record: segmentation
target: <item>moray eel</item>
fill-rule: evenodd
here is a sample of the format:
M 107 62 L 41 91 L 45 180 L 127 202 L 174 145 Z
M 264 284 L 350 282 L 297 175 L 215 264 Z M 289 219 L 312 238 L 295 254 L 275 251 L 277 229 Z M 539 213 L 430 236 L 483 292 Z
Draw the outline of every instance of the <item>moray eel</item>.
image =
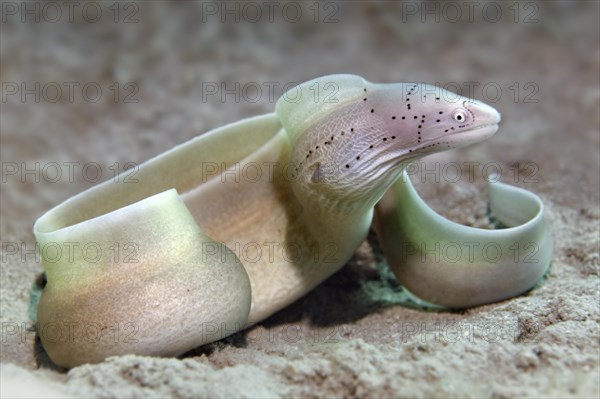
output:
M 280 97 L 273 113 L 243 120 L 208 132 L 144 163 L 137 171 L 134 185 L 125 180 L 107 181 L 64 202 L 41 217 L 33 228 L 41 249 L 51 245 L 92 248 L 94 252 L 75 251 L 74 256 L 51 258 L 48 251 L 41 251 L 48 282 L 41 295 L 37 315 L 38 333 L 51 359 L 61 366 L 70 367 L 122 354 L 174 356 L 257 323 L 297 300 L 343 266 L 365 238 L 372 223 L 375 206 L 388 190 L 396 197 L 387 197 L 378 206 L 376 227 L 391 266 L 402 283 L 422 298 L 446 306 L 461 307 L 496 301 L 522 292 L 534 285 L 548 265 L 552 248 L 538 197 L 498 183 L 493 189 L 492 210 L 506 225 L 524 225 L 511 229 L 488 232 L 451 223 L 436 215 L 422 202 L 407 179 L 399 179 L 410 162 L 425 155 L 478 143 L 496 133 L 501 116 L 490 106 L 424 84 L 374 84 L 354 75 L 330 75 L 307 82 Z M 544 256 L 536 266 L 510 261 L 508 251 L 494 264 L 481 257 L 463 258 L 451 265 L 432 262 L 415 250 L 399 251 L 409 243 L 418 248 L 424 241 L 427 247 L 456 240 L 485 244 L 498 241 L 502 247 L 534 241 Z M 315 85 L 321 88 L 322 97 L 315 96 Z

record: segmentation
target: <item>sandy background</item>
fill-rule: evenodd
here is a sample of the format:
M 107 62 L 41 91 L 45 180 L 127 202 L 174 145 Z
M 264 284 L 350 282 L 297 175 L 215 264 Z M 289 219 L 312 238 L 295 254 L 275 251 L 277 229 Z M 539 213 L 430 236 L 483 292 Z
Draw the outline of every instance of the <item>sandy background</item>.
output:
M 277 3 L 271 23 L 262 2 L 253 3 L 265 12 L 257 21 L 253 10 L 240 8 L 231 15 L 200 2 L 168 3 L 154 2 L 138 7 L 96 1 L 93 9 L 74 8 L 73 21 L 61 1 L 62 18 L 51 9 L 39 9 L 40 22 L 3 2 L 0 41 L 2 191 L 0 195 L 2 256 L 1 271 L 1 372 L 3 396 L 60 395 L 110 397 L 288 397 L 292 396 L 395 397 L 599 397 L 600 391 L 599 221 L 600 217 L 600 91 L 599 2 L 545 3 L 477 2 L 472 22 L 463 6 L 461 17 L 437 4 L 438 12 L 421 21 L 421 2 L 325 3 L 316 7 L 310 3 Z M 388 271 L 374 236 L 364 243 L 350 263 L 306 297 L 252 329 L 195 350 L 176 360 L 126 356 L 65 371 L 51 364 L 30 328 L 30 292 L 43 267 L 28 250 L 34 248 L 32 222 L 53 206 L 95 184 L 81 169 L 89 161 L 101 165 L 102 181 L 112 176 L 111 164 L 140 163 L 203 132 L 244 117 L 270 112 L 284 84 L 340 72 L 356 73 L 376 82 L 481 83 L 473 97 L 488 102 L 497 95 L 480 89 L 493 81 L 503 92 L 493 104 L 504 115 L 500 130 L 492 139 L 475 147 L 436 156 L 438 162 L 492 162 L 501 166 L 505 181 L 531 190 L 542 196 L 556 238 L 552 269 L 541 286 L 521 297 L 460 312 L 428 312 L 415 307 Z M 472 225 L 486 225 L 486 190 L 480 167 L 473 183 L 464 178 L 456 183 L 428 179 L 417 188 L 435 209 L 456 221 Z M 54 183 L 42 171 L 51 162 L 78 162 L 72 179 L 66 173 Z M 240 98 L 209 96 L 202 88 L 209 83 L 240 85 Z M 21 98 L 21 83 L 33 88 L 39 82 L 40 102 L 31 94 Z M 264 89 L 257 102 L 243 87 L 254 82 Z M 91 81 L 102 88 L 97 103 L 91 88 L 86 98 L 81 88 Z M 482 8 L 488 3 L 501 7 L 502 15 L 493 23 L 495 7 L 483 18 Z M 62 99 L 53 103 L 52 82 L 64 88 Z M 79 83 L 70 99 L 64 82 Z M 274 99 L 267 95 L 268 82 L 276 82 Z M 294 10 L 301 5 L 302 17 L 296 22 Z M 103 14 L 94 22 L 94 9 L 101 8 Z M 23 168 L 40 170 L 22 177 Z M 138 102 L 124 103 L 126 95 Z

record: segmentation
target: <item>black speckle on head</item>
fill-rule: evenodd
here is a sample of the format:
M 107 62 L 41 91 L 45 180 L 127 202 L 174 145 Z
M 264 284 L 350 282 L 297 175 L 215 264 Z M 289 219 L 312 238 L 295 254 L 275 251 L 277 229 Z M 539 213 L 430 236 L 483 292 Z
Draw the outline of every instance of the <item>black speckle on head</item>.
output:
M 413 118 L 416 119 L 419 117 L 415 115 Z
M 348 164 L 345 165 L 346 168 L 350 168 L 350 165 Z
M 372 145 L 370 145 L 369 148 L 371 149 L 375 146 Z
M 396 116 L 392 116 L 392 119 L 395 120 L 396 118 Z
M 401 119 L 404 120 L 405 118 L 405 116 L 402 116 Z
M 439 114 L 443 114 L 443 112 L 441 111 L 439 111 Z
M 371 109 L 370 112 L 373 113 L 374 113 L 374 109 Z

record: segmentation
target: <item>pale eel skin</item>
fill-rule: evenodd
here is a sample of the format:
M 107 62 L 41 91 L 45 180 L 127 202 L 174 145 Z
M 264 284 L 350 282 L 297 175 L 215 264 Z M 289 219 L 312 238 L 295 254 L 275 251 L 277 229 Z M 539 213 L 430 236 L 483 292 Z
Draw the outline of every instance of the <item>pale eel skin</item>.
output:
M 548 224 L 544 219 L 544 207 L 539 197 L 523 189 L 498 182 L 493 177 L 489 183 L 491 213 L 508 228 L 496 230 L 489 230 L 464 226 L 445 219 L 430 208 L 418 195 L 405 172 L 377 205 L 377 215 L 374 226 L 389 265 L 399 281 L 414 294 L 428 302 L 450 308 L 466 308 L 498 301 L 518 295 L 528 290 L 545 275 L 551 262 L 553 242 Z
M 536 195 L 498 184 L 492 197 L 492 211 L 506 224 L 523 226 L 491 233 L 454 224 L 431 212 L 414 191 L 409 180 L 397 180 L 409 162 L 428 154 L 469 145 L 494 135 L 501 117 L 492 107 L 423 84 L 374 84 L 354 75 L 330 75 L 304 83 L 277 101 L 275 113 L 242 120 L 199 136 L 139 166 L 134 183 L 108 181 L 78 195 L 49 211 L 37 221 L 33 229 L 39 244 L 93 246 L 106 255 L 92 261 L 89 255 L 51 259 L 46 250 L 41 252 L 48 279 L 38 306 L 38 333 L 52 361 L 66 368 L 101 361 L 109 356 L 124 354 L 175 356 L 259 322 L 303 296 L 345 264 L 366 237 L 373 218 L 375 206 L 392 185 L 398 199 L 388 197 L 379 207 L 377 229 L 396 275 L 414 293 L 444 306 L 461 307 L 491 302 L 524 292 L 535 284 L 549 265 L 551 240 L 542 215 L 543 208 Z M 432 265 L 394 248 L 402 242 L 448 240 L 460 232 L 477 241 L 536 242 L 545 257 L 534 267 L 505 259 L 492 265 L 479 259 L 450 265 Z M 322 88 L 320 97 L 315 95 L 314 87 Z

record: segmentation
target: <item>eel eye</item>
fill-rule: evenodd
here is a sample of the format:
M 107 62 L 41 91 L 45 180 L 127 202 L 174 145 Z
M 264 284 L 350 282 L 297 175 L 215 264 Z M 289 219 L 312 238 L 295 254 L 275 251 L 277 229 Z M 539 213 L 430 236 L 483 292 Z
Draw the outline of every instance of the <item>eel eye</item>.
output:
M 454 111 L 452 115 L 453 120 L 460 123 L 464 123 L 465 122 L 467 118 L 467 114 L 465 110 L 460 109 L 455 111 Z

